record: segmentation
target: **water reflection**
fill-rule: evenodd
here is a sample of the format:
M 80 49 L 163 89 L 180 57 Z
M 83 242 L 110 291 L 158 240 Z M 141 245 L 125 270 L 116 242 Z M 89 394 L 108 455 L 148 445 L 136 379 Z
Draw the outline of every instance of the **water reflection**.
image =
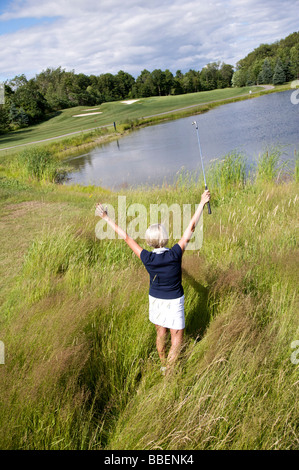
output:
M 189 170 L 200 170 L 200 163 L 197 138 L 195 129 L 192 125 L 193 116 L 141 129 L 121 139 L 95 148 L 89 152 L 74 158 L 69 159 L 68 163 L 74 166 L 76 172 L 70 174 L 70 183 L 79 183 L 85 185 L 92 184 L 116 189 L 120 187 L 135 186 L 139 184 L 160 184 L 164 181 L 172 182 L 175 174 L 183 167 Z M 253 162 L 261 151 L 268 145 L 285 145 L 286 157 L 293 158 L 295 148 L 299 149 L 299 107 L 292 104 L 290 100 L 290 91 L 268 95 L 250 100 L 227 104 L 195 117 L 198 123 L 203 156 L 206 164 L 212 160 L 220 157 L 231 151 L 239 151 L 245 153 L 249 161 Z

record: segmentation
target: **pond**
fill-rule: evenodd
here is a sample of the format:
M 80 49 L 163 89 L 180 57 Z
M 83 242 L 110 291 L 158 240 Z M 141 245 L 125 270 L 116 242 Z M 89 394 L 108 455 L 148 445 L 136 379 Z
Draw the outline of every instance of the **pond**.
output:
M 200 170 L 200 158 L 196 130 L 192 123 L 195 119 L 198 124 L 201 147 L 206 167 L 216 158 L 221 158 L 229 152 L 242 152 L 246 157 L 248 163 L 254 163 L 260 154 L 269 146 L 283 146 L 283 159 L 294 159 L 294 152 L 299 150 L 299 105 L 291 104 L 291 90 L 266 95 L 256 98 L 220 106 L 200 115 L 180 119 L 140 129 L 116 141 L 98 146 L 87 153 L 68 159 L 68 164 L 75 168 L 69 175 L 68 184 L 94 185 L 112 189 L 149 184 L 160 184 L 164 181 L 173 182 L 175 175 L 183 168 L 191 171 Z

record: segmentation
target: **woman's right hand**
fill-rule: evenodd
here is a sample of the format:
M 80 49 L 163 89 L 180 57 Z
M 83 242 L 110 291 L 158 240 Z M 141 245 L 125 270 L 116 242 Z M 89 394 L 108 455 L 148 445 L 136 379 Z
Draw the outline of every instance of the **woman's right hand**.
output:
M 210 199 L 210 194 L 209 190 L 205 190 L 201 197 L 201 204 L 203 204 L 203 207 Z
M 108 214 L 107 212 L 107 208 L 106 211 L 101 203 L 99 203 L 97 204 L 96 205 L 95 215 L 100 217 L 102 218 L 106 218 Z

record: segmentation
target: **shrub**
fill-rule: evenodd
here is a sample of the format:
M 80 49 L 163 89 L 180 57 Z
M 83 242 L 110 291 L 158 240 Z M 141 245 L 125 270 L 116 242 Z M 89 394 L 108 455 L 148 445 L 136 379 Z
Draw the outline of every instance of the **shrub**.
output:
M 238 188 L 244 187 L 246 180 L 246 158 L 241 154 L 232 152 L 228 154 L 221 161 L 217 160 L 211 164 L 208 170 L 208 184 L 210 189 L 219 193 L 220 197 L 222 197 L 234 191 Z
M 46 181 L 57 182 L 61 181 L 65 176 L 68 168 L 62 166 L 61 162 L 57 158 L 53 156 L 49 150 L 36 148 L 31 148 L 23 151 L 18 154 L 15 164 L 16 168 L 26 177 L 35 179 L 39 181 L 44 180 Z
M 285 165 L 287 163 L 281 163 L 280 160 L 282 153 L 281 149 L 277 147 L 272 148 L 268 149 L 261 154 L 258 159 L 257 165 L 256 178 L 257 182 L 272 182 L 277 179 L 279 174 Z

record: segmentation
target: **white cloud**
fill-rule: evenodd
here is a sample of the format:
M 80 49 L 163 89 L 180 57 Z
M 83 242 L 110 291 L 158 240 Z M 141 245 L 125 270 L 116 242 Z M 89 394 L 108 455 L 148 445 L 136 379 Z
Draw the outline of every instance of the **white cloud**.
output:
M 299 1 L 284 0 L 282 9 L 279 0 L 239 0 L 183 2 L 179 0 L 151 0 L 147 3 L 139 0 L 56 0 L 14 0 L 7 11 L 0 15 L 0 37 L 1 41 L 0 60 L 3 76 L 10 77 L 22 73 L 32 77 L 46 68 L 59 66 L 88 74 L 98 74 L 107 72 L 116 73 L 121 69 L 137 76 L 143 69 L 168 68 L 174 72 L 178 69 L 187 70 L 192 67 L 199 71 L 206 63 L 219 60 L 234 64 L 262 42 L 273 42 L 286 36 L 297 29 L 296 13 L 299 5 Z M 22 18 L 40 18 L 39 24 L 14 32 L 1 35 L 1 23 Z

